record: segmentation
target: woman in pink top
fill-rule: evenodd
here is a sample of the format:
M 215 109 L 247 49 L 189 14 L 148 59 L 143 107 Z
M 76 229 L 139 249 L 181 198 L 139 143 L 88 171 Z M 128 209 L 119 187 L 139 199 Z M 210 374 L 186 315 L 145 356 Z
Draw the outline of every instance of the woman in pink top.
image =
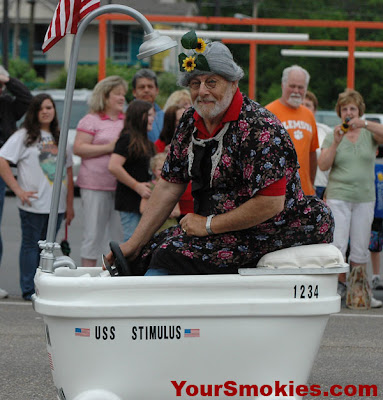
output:
M 108 167 L 110 157 L 124 124 L 124 113 L 125 97 L 128 87 L 127 82 L 118 76 L 110 76 L 99 82 L 95 87 L 90 100 L 90 113 L 81 119 L 77 127 L 77 133 L 74 145 L 74 153 L 82 158 L 81 164 L 77 180 L 77 184 L 80 188 L 84 217 L 84 229 L 81 251 L 82 267 L 95 267 L 100 254 L 110 238 L 115 241 L 122 241 L 122 229 L 119 214 L 114 208 L 116 184 L 116 178 L 109 172 Z

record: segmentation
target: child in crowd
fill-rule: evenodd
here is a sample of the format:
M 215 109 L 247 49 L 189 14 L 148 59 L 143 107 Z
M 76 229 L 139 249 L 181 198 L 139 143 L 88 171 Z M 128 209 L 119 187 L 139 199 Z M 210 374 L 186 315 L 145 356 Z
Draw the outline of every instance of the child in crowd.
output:
M 118 179 L 115 200 L 115 209 L 119 211 L 124 234 L 124 241 L 127 241 L 132 235 L 139 222 L 141 216 L 140 211 L 140 204 L 141 198 L 149 198 L 151 193 L 150 186 L 149 162 L 151 157 L 155 154 L 154 144 L 148 139 L 148 132 L 151 131 L 155 113 L 154 109 L 151 103 L 140 100 L 135 100 L 130 103 L 126 113 L 125 123 L 110 159 L 109 164 L 109 171 Z
M 163 152 L 167 152 L 169 149 L 170 143 L 173 137 L 179 122 L 185 110 L 183 107 L 176 105 L 171 105 L 166 111 L 164 115 L 164 124 L 159 137 L 155 143 L 156 150 L 158 153 Z
M 161 171 L 167 155 L 167 154 L 163 152 L 157 154 L 151 158 L 150 163 L 150 168 L 153 174 L 154 178 L 152 182 L 151 189 L 153 190 L 155 185 L 161 178 Z M 177 219 L 175 219 L 181 215 L 179 204 L 177 203 L 169 217 L 157 232 L 157 233 L 178 224 Z M 147 205 L 147 198 L 141 198 L 140 209 L 141 214 L 143 213 Z
M 372 270 L 372 288 L 375 290 L 383 290 L 383 283 L 380 277 L 380 254 L 383 248 L 383 148 L 380 146 L 377 152 L 377 157 L 375 165 L 375 178 L 376 200 L 370 241 L 369 248 L 371 256 Z

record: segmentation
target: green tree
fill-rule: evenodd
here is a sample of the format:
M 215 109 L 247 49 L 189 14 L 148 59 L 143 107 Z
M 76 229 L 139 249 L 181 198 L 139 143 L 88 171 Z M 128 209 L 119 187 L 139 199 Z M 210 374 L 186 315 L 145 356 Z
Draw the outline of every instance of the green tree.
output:
M 308 49 L 308 46 L 290 46 L 258 45 L 257 50 L 257 99 L 261 104 L 265 104 L 280 96 L 280 89 L 281 75 L 284 68 L 293 64 L 298 64 L 308 70 L 311 76 L 310 89 L 317 95 L 321 109 L 333 109 L 339 93 L 347 87 L 347 59 L 334 58 L 284 57 L 280 54 L 283 47 L 302 49 Z M 319 1 L 309 0 L 263 0 L 258 2 L 257 13 L 259 18 L 299 19 L 380 21 L 383 13 L 383 0 L 323 0 Z M 382 112 L 380 99 L 382 95 L 380 72 L 383 60 L 377 59 L 357 59 L 355 65 L 355 89 L 361 92 L 364 97 L 368 112 Z M 222 16 L 234 16 L 235 12 L 251 16 L 253 11 L 254 0 L 240 0 L 236 2 L 225 0 L 219 0 L 219 9 L 215 8 L 218 3 L 212 0 L 200 0 L 201 8 L 200 14 L 206 16 L 214 16 L 218 13 Z M 347 29 L 328 28 L 325 23 L 322 28 L 278 27 L 257 26 L 257 31 L 264 32 L 308 33 L 311 39 L 347 40 L 348 34 Z M 247 45 L 229 45 L 236 61 L 244 68 L 246 75 L 240 84 L 241 90 L 246 93 L 248 79 L 249 49 Z M 357 40 L 376 41 L 383 41 L 383 30 L 371 29 L 357 29 Z M 253 27 L 235 25 L 229 26 L 221 25 L 219 30 L 242 31 L 250 31 Z M 334 47 L 314 47 L 319 50 L 346 50 L 346 48 Z M 209 25 L 207 29 L 215 29 L 215 25 Z M 369 50 L 363 47 L 356 50 Z
M 128 67 L 117 64 L 113 64 L 109 58 L 106 64 L 106 76 L 118 75 L 125 79 L 128 83 L 128 91 L 126 97 L 128 102 L 134 99 L 131 84 L 134 74 L 142 67 L 140 64 Z M 92 90 L 98 81 L 98 65 L 79 65 L 77 69 L 75 85 L 75 89 L 86 88 Z M 177 85 L 177 77 L 175 74 L 168 72 L 158 73 L 158 81 L 160 92 L 157 100 L 160 106 L 164 105 L 168 96 L 175 90 L 180 89 Z M 56 79 L 49 83 L 49 88 L 54 88 L 65 89 L 67 80 L 67 71 L 63 68 Z
M 36 71 L 32 68 L 30 66 L 28 62 L 19 58 L 9 60 L 9 66 L 8 71 L 11 76 L 16 78 L 23 82 L 28 88 L 32 90 L 42 85 L 44 81 L 40 78 L 37 78 Z
M 156 100 L 157 103 L 162 107 L 163 107 L 167 99 L 172 92 L 181 89 L 177 84 L 177 77 L 175 74 L 168 72 L 165 72 L 158 74 L 158 76 L 159 94 Z

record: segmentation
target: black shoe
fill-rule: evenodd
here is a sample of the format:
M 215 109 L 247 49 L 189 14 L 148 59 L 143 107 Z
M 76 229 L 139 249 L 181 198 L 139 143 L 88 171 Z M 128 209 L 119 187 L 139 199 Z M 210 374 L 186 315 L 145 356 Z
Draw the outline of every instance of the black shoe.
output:
M 110 241 L 110 247 L 115 259 L 115 265 L 117 269 L 119 277 L 120 276 L 131 276 L 133 275 L 129 264 L 127 260 L 124 256 L 120 248 L 118 243 L 114 241 Z

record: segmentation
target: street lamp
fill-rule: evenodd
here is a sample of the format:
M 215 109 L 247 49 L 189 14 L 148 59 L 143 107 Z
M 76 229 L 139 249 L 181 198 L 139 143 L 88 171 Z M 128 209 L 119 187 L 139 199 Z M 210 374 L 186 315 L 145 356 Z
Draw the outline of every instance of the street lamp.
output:
M 107 13 L 120 13 L 125 14 L 133 18 L 141 25 L 145 32 L 144 39 L 144 43 L 140 46 L 137 58 L 141 59 L 169 49 L 177 46 L 177 42 L 168 37 L 160 35 L 143 15 L 134 9 L 123 5 L 114 4 L 100 7 L 88 14 L 80 23 L 72 45 L 67 78 L 65 97 L 63 108 L 62 124 L 59 144 L 57 161 L 52 194 L 50 213 L 46 241 L 38 242 L 42 251 L 40 257 L 40 266 L 43 272 L 54 272 L 56 258 L 53 254 L 58 245 L 55 241 L 58 210 L 64 167 L 66 149 L 69 126 L 69 120 L 75 84 L 81 37 L 87 27 L 92 20 L 101 15 Z M 35 2 L 35 0 L 26 0 L 31 1 Z

